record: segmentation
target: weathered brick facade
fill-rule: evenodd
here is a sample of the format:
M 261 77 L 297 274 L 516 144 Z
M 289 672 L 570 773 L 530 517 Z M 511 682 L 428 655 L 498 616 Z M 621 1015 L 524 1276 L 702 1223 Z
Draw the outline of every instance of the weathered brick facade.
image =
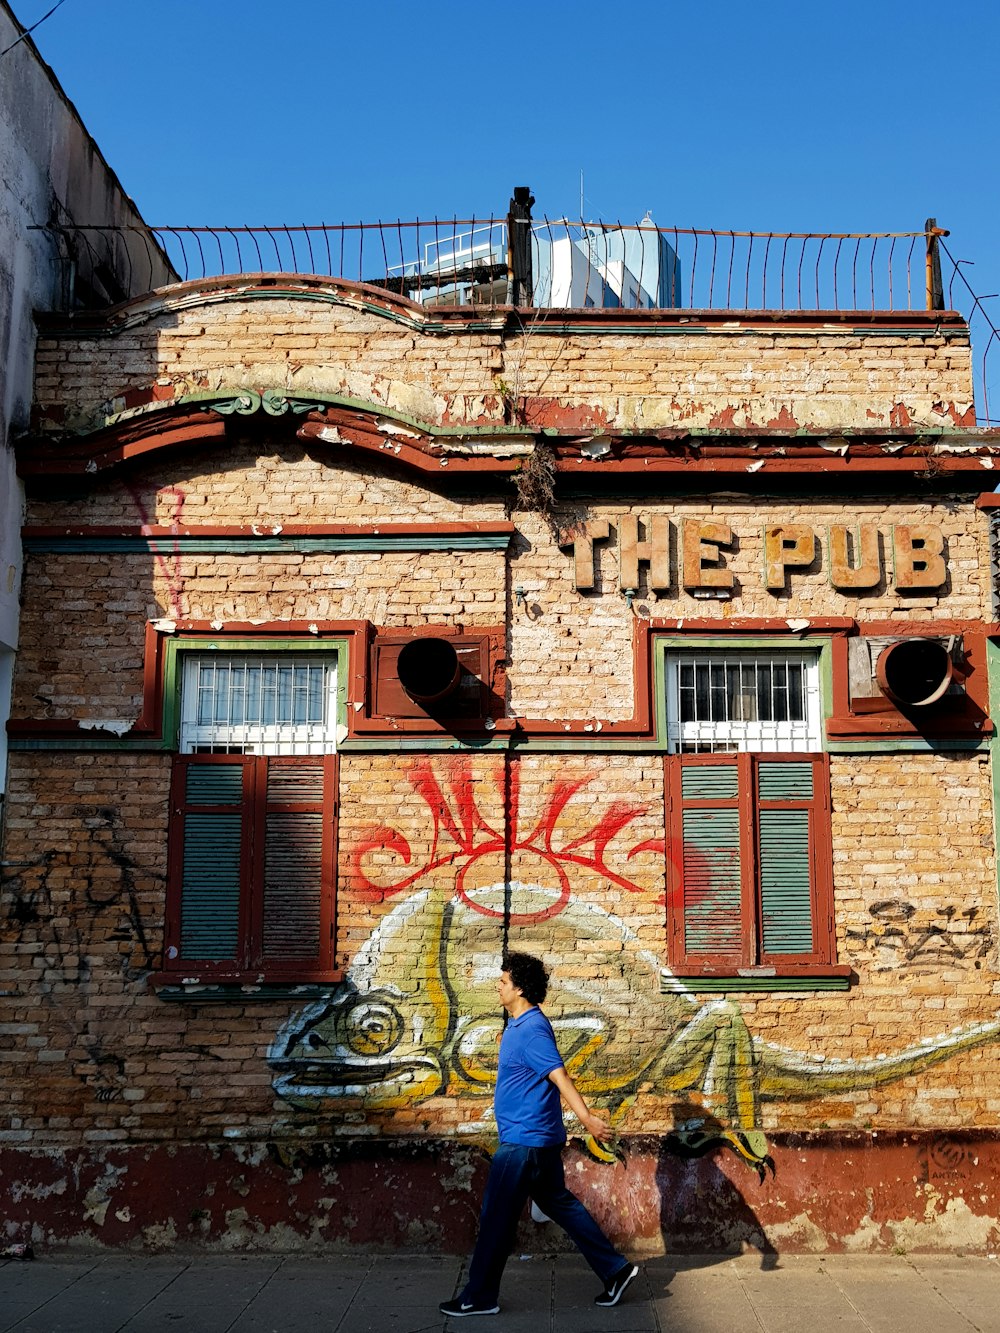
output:
M 0 1156 L 9 1191 L 8 1228 L 100 1243 L 465 1243 L 473 1220 L 474 1174 L 489 1133 L 489 1052 L 499 1025 L 492 981 L 506 940 L 543 951 L 554 968 L 551 1005 L 581 1090 L 613 1117 L 627 1153 L 624 1165 L 574 1157 L 585 1194 L 612 1231 L 635 1248 L 741 1241 L 754 1213 L 779 1248 L 995 1245 L 1000 1205 L 985 1166 L 1000 1157 L 1000 983 L 990 687 L 993 620 L 987 505 L 994 441 L 968 428 L 971 394 L 967 332 L 957 320 L 706 322 L 693 331 L 672 315 L 488 320 L 450 311 L 434 326 L 405 302 L 332 283 L 183 286 L 124 309 L 101 328 L 51 327 L 38 355 L 35 434 L 20 453 L 30 499 L 21 648 L 13 706 L 0 959 L 0 1051 L 7 1090 Z M 178 737 L 169 723 L 190 644 L 210 655 L 237 641 L 242 652 L 340 645 L 334 950 L 323 978 L 173 965 L 168 956 Z M 815 659 L 823 697 L 808 850 L 815 947 L 726 966 L 691 967 L 695 923 L 728 871 L 709 870 L 705 899 L 684 888 L 701 874 L 678 833 L 681 754 L 670 753 L 667 662 L 699 651 Z M 386 634 L 453 636 L 457 644 L 497 639 L 492 682 L 501 702 L 454 726 L 417 707 L 406 720 L 375 710 L 375 649 Z M 858 703 L 855 646 L 910 637 L 949 641 L 957 690 L 927 708 L 894 708 L 875 687 Z M 863 588 L 836 586 L 830 534 L 846 527 L 878 557 Z M 546 512 L 517 506 L 516 480 L 545 457 L 555 469 L 555 500 Z M 721 592 L 683 563 L 686 522 L 727 529 L 699 546 L 704 567 L 733 575 Z M 757 797 L 742 795 L 742 853 L 765 862 Z M 769 587 L 764 566 L 772 529 L 787 530 L 785 583 Z M 946 576 L 900 586 L 912 550 L 943 559 Z M 638 585 L 622 584 L 630 515 L 641 522 Z M 581 583 L 583 525 L 593 536 L 593 588 Z M 652 574 L 654 523 L 669 567 Z

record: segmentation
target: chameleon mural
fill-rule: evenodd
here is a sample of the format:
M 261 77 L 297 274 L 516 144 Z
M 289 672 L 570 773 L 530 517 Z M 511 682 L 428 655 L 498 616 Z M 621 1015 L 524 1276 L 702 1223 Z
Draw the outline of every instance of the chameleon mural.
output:
M 676 977 L 668 994 L 660 994 L 661 961 L 643 947 L 627 924 L 599 906 L 539 885 L 503 882 L 449 896 L 429 888 L 415 891 L 387 914 L 355 957 L 345 982 L 328 998 L 299 1011 L 278 1033 L 269 1053 L 275 1091 L 294 1107 L 318 1114 L 361 1104 L 366 1114 L 418 1104 L 439 1095 L 484 1099 L 478 1128 L 489 1129 L 487 1101 L 494 1080 L 499 1019 L 495 990 L 504 920 L 510 921 L 510 946 L 541 954 L 554 971 L 547 1006 L 565 1062 L 589 1102 L 601 1108 L 614 1126 L 621 1126 L 641 1089 L 681 1098 L 696 1093 L 711 1132 L 691 1121 L 679 1129 L 691 1152 L 718 1141 L 730 1147 L 761 1174 L 771 1164 L 758 1110 L 763 1101 L 820 1098 L 836 1092 L 885 1084 L 1000 1037 L 1000 1016 L 931 1038 L 891 1054 L 852 1060 L 802 1052 L 752 1037 L 737 1002 L 723 998 L 701 1003 Z M 419 968 L 400 973 L 399 955 L 419 959 Z M 608 1146 L 590 1142 L 594 1155 L 609 1158 Z

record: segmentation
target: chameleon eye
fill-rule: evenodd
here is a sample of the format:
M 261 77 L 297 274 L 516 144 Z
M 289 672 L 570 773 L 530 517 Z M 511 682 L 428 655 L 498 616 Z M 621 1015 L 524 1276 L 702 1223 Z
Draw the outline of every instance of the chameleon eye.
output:
M 378 1001 L 361 1001 L 344 1015 L 343 1022 L 344 1039 L 351 1050 L 360 1055 L 370 1056 L 386 1054 L 397 1045 L 402 1035 L 404 1026 L 400 1014 L 392 1005 Z

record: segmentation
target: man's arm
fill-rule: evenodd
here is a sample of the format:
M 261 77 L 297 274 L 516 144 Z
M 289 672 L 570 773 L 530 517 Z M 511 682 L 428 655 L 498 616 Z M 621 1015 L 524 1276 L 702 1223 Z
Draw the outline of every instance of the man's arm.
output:
M 559 1067 L 551 1072 L 548 1077 L 558 1090 L 563 1100 L 588 1132 L 597 1139 L 607 1139 L 612 1132 L 611 1127 L 604 1119 L 590 1111 L 582 1096 L 564 1067 Z

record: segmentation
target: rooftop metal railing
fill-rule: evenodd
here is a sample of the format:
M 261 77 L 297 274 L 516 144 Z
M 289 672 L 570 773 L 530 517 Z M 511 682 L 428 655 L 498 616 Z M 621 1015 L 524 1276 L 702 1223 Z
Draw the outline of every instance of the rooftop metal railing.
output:
M 990 425 L 989 376 L 1000 335 L 982 296 L 977 295 L 943 240 L 948 234 L 929 219 L 922 231 L 869 233 L 746 232 L 657 226 L 648 218 L 634 224 L 517 215 L 508 216 L 281 226 L 155 226 L 147 229 L 183 281 L 226 275 L 285 272 L 326 276 L 368 284 L 426 306 L 499 307 L 512 304 L 577 309 L 597 307 L 749 311 L 907 311 L 957 309 L 969 319 L 977 352 L 977 397 L 982 424 Z M 47 226 L 64 254 L 85 251 L 91 266 L 127 268 L 132 291 L 140 287 L 144 245 L 151 279 L 163 257 L 138 228 Z

